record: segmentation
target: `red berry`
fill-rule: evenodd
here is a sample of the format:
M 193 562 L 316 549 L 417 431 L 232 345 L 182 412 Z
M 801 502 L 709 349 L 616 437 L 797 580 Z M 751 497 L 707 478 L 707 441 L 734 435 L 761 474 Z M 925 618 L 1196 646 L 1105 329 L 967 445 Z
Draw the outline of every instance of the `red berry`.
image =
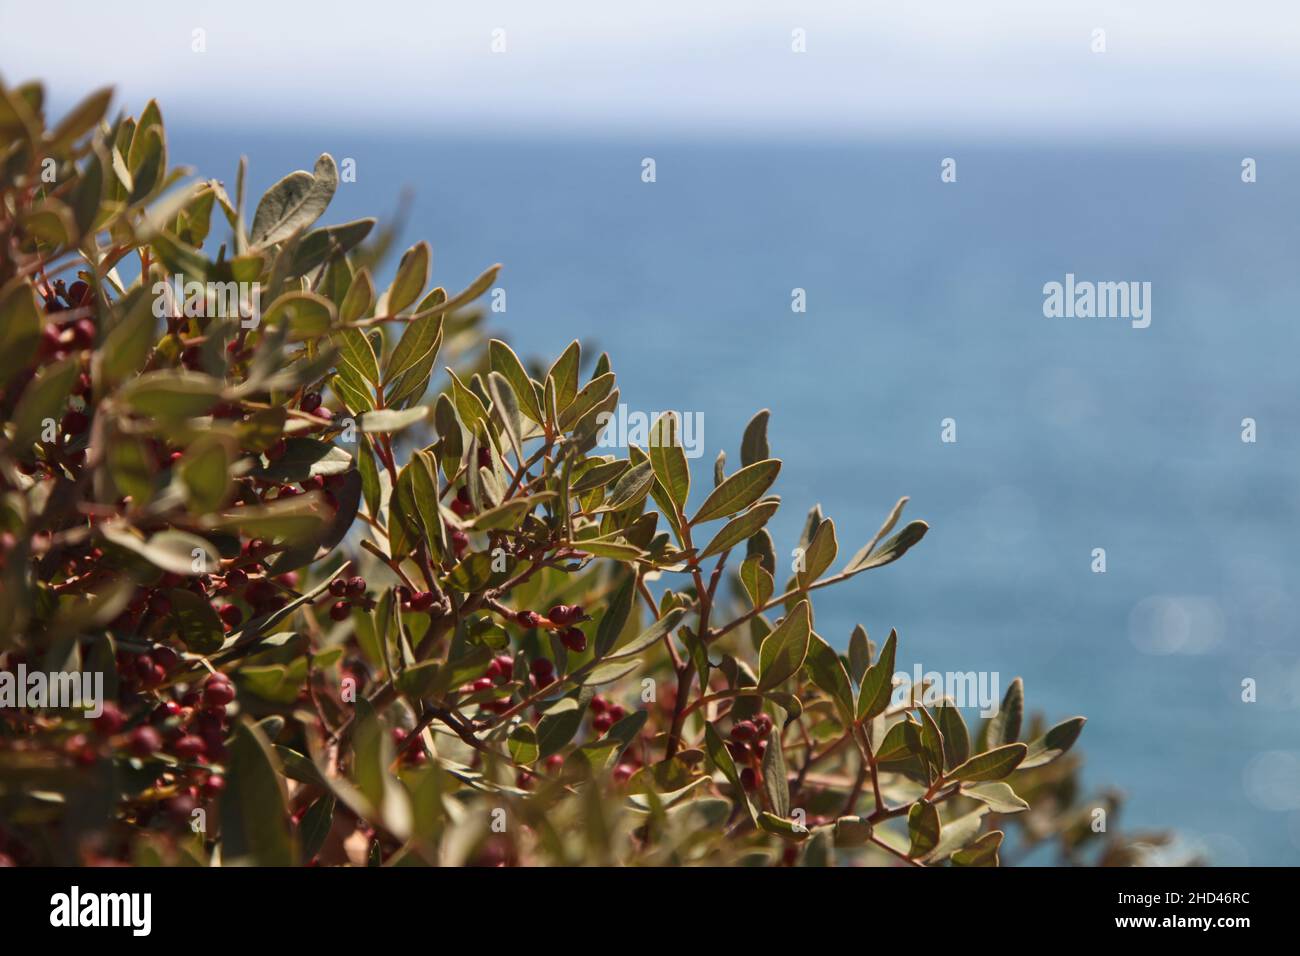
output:
M 765 737 L 773 730 L 773 719 L 765 712 L 760 712 L 753 721 L 757 734 L 760 738 Z
M 339 622 L 347 619 L 350 614 L 350 604 L 346 601 L 341 600 L 334 603 L 329 610 L 329 614 L 332 620 Z
M 332 580 L 328 587 L 329 593 L 335 597 L 342 597 L 346 594 L 347 586 L 347 579 L 340 577 Z
M 428 591 L 422 591 L 412 595 L 409 601 L 411 611 L 420 612 L 428 611 L 432 606 L 434 602 L 434 595 Z
M 126 720 L 117 705 L 107 701 L 103 706 L 101 715 L 93 720 L 96 733 L 105 737 L 113 735 L 120 731 Z
M 576 653 L 580 653 L 586 649 L 587 643 L 587 637 L 581 629 L 574 627 L 567 627 L 559 635 L 562 644 L 568 649 Z
M 754 739 L 756 735 L 756 729 L 753 722 L 747 720 L 743 720 L 736 723 L 731 729 L 730 735 L 732 739 L 741 742 L 747 742 Z
M 164 646 L 159 646 L 154 649 L 152 653 L 155 662 L 169 672 L 175 668 L 180 662 L 179 656 L 172 648 Z
M 612 775 L 615 783 L 621 784 L 630 779 L 635 772 L 635 767 L 627 763 L 620 763 L 615 768 Z
M 346 595 L 353 598 L 363 597 L 366 593 L 367 589 L 367 583 L 363 576 L 355 576 L 348 579 L 346 583 Z
M 551 608 L 547 616 L 554 623 L 564 625 L 571 624 L 581 618 L 583 611 L 581 606 L 575 605 L 571 606 L 565 605 L 558 605 Z
M 516 618 L 519 624 L 526 628 L 536 628 L 541 622 L 541 616 L 536 612 L 531 610 L 517 611 Z
M 491 689 L 494 685 L 493 680 L 489 677 L 485 676 L 474 681 L 472 687 L 475 692 Z
M 89 419 L 85 414 L 79 411 L 71 410 L 64 415 L 61 422 L 61 429 L 65 435 L 78 435 L 84 432 L 89 424 Z
M 318 392 L 309 392 L 303 395 L 300 408 L 304 411 L 309 413 L 314 412 L 321 406 L 322 400 L 322 395 Z
M 508 655 L 499 655 L 494 659 L 493 664 L 498 668 L 498 676 L 508 679 L 512 676 L 514 664 L 513 658 Z
M 203 702 L 206 707 L 214 709 L 225 706 L 233 701 L 236 696 L 235 688 L 226 680 L 218 680 L 214 677 L 205 684 L 203 691 Z
M 455 553 L 458 555 L 466 548 L 469 542 L 468 534 L 460 530 L 453 530 L 451 534 L 451 540 Z
M 224 575 L 225 586 L 232 591 L 237 591 L 241 590 L 247 586 L 249 579 L 247 574 L 242 568 L 232 568 Z
M 493 462 L 491 450 L 485 447 L 479 447 L 477 454 L 477 462 L 480 468 L 491 468 Z
M 607 712 L 615 723 L 620 720 L 626 715 L 626 711 L 621 705 L 615 704 L 610 704 L 607 709 Z
M 554 673 L 554 664 L 549 658 L 541 657 L 536 657 L 530 663 L 530 670 L 536 677 L 549 679 Z
M 141 726 L 133 730 L 128 739 L 128 746 L 132 753 L 140 757 L 147 757 L 157 752 L 162 747 L 162 740 L 157 730 L 150 726 Z
M 559 754 L 552 754 L 546 758 L 544 765 L 547 771 L 553 773 L 559 771 L 563 765 L 565 759 Z
M 599 714 L 594 715 L 592 722 L 593 729 L 599 733 L 603 733 L 609 730 L 614 723 L 607 711 Z
M 192 760 L 204 755 L 206 751 L 206 745 L 203 739 L 194 735 L 184 735 L 172 745 L 172 752 L 179 758 L 185 760 Z
M 219 617 L 227 627 L 232 629 L 237 627 L 242 622 L 243 616 L 242 612 L 239 607 L 231 604 L 226 604 L 221 607 L 218 612 Z
M 210 774 L 203 785 L 204 794 L 208 796 L 215 796 L 221 794 L 225 788 L 225 781 L 224 777 L 218 774 Z

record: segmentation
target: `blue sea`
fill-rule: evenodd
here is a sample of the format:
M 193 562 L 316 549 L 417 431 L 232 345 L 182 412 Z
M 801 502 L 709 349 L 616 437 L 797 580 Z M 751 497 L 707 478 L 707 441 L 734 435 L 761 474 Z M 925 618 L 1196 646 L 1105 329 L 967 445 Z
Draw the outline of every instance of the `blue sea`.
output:
M 643 138 L 616 141 L 224 128 L 220 133 L 172 129 L 172 158 L 232 183 L 240 147 L 250 157 L 250 208 L 267 185 L 326 151 L 356 160 L 357 182 L 343 184 L 326 221 L 403 212 L 405 242 L 432 241 L 435 282 L 457 290 L 497 261 L 508 308 L 490 321 L 521 353 L 552 358 L 573 338 L 610 353 L 630 410 L 703 413 L 704 457 L 695 463 L 695 488 L 706 488 L 718 449 L 737 465 L 741 430 L 756 409 L 771 408 L 771 449 L 786 462 L 775 490 L 785 503 L 770 527 L 786 560 L 814 503 L 836 522 L 843 560 L 869 539 L 900 495 L 932 531 L 903 561 L 819 593 L 817 630 L 842 647 L 859 621 L 878 640 L 898 628 L 900 670 L 985 671 L 1024 679 L 1028 706 L 1053 720 L 1084 713 L 1085 784 L 1124 791 L 1123 827 L 1177 829 L 1184 844 L 1222 864 L 1300 864 L 1300 546 L 1300 372 L 1300 150 L 1265 143 L 1088 145 L 966 142 L 810 143 Z M 1115 318 L 1045 318 L 1043 286 L 1075 280 L 1150 282 L 1150 327 Z M 1242 158 L 1256 159 L 1258 182 L 1242 183 Z M 942 159 L 956 159 L 956 182 L 940 182 Z M 792 312 L 792 289 L 806 290 L 806 312 Z M 655 159 L 655 183 L 642 182 L 644 158 Z M 949 418 L 957 441 L 941 440 Z

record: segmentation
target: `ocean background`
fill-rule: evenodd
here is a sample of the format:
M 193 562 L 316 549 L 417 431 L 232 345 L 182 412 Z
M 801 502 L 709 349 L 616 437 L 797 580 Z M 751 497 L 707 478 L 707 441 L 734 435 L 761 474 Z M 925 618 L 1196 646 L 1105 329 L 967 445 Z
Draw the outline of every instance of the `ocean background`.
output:
M 553 358 L 573 337 L 609 352 L 630 410 L 704 413 L 705 457 L 693 463 L 696 489 L 706 488 L 718 449 L 737 467 L 741 429 L 756 410 L 770 407 L 772 453 L 786 462 L 775 490 L 785 502 L 770 527 L 787 562 L 809 507 L 817 502 L 836 523 L 843 562 L 873 534 L 898 497 L 911 496 L 905 517 L 927 519 L 930 535 L 902 561 L 818 594 L 818 631 L 841 647 L 858 621 L 878 640 L 899 629 L 899 670 L 997 671 L 1001 688 L 1022 675 L 1030 711 L 1089 717 L 1081 742 L 1088 787 L 1117 786 L 1129 798 L 1120 821 L 1126 829 L 1170 827 L 1217 864 L 1300 863 L 1300 618 L 1296 598 L 1300 452 L 1297 304 L 1300 299 L 1300 152 L 1293 145 L 1177 143 L 1085 144 L 891 141 L 808 144 L 787 139 L 454 137 L 333 129 L 223 125 L 219 131 L 170 125 L 172 159 L 232 185 L 240 149 L 249 156 L 249 215 L 264 188 L 292 169 L 310 169 L 319 151 L 356 160 L 357 182 L 342 184 L 325 222 L 394 214 L 408 185 L 402 248 L 423 237 L 434 245 L 434 282 L 456 291 L 497 261 L 508 306 L 489 325 L 523 355 Z M 1045 319 L 1043 283 L 1077 279 L 1152 283 L 1152 323 L 1144 330 L 1115 319 Z M 1258 160 L 1258 183 L 1240 181 L 1242 157 Z M 957 182 L 939 181 L 944 157 L 957 159 Z M 792 289 L 806 289 L 807 313 L 791 312 Z M 941 421 L 956 420 L 957 442 L 941 443 Z M 657 182 L 641 182 L 642 158 L 655 159 Z M 1242 703 L 1243 679 L 1257 681 L 1258 702 Z M 1105 548 L 1107 572 L 1092 573 L 1093 548 Z M 1242 419 L 1257 421 L 1257 442 L 1242 442 Z

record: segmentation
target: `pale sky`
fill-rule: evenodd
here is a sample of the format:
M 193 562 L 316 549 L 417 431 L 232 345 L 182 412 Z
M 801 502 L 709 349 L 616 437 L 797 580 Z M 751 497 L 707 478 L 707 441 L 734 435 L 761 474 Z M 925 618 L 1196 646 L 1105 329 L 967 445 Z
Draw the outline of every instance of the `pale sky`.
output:
M 160 96 L 168 116 L 202 109 L 213 124 L 343 123 L 449 131 L 675 132 L 726 135 L 830 135 L 853 138 L 972 133 L 992 136 L 1300 138 L 1300 4 L 1293 0 L 1127 0 L 1118 3 L 1065 0 L 891 0 L 884 2 L 833 0 L 556 0 L 462 0 L 458 3 L 379 0 L 293 4 L 277 1 L 66 3 L 58 14 L 47 4 L 0 0 L 0 76 L 10 83 L 37 76 L 46 79 L 56 108 L 96 86 L 113 83 L 133 113 L 150 94 Z M 805 30 L 807 53 L 792 53 L 792 30 Z M 205 30 L 206 53 L 192 51 L 194 29 Z M 504 30 L 505 53 L 492 52 L 493 30 Z M 1105 30 L 1105 53 L 1091 51 L 1096 29 Z

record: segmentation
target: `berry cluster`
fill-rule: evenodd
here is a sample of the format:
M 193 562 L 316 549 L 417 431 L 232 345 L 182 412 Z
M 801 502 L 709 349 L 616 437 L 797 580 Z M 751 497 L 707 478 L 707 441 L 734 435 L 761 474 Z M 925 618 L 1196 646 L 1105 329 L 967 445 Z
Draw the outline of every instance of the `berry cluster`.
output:
M 761 765 L 774 724 L 771 717 L 765 712 L 760 712 L 752 719 L 745 719 L 734 722 L 730 731 L 727 747 L 736 763 L 741 766 L 741 781 L 746 790 L 754 790 L 760 785 L 762 776 Z

